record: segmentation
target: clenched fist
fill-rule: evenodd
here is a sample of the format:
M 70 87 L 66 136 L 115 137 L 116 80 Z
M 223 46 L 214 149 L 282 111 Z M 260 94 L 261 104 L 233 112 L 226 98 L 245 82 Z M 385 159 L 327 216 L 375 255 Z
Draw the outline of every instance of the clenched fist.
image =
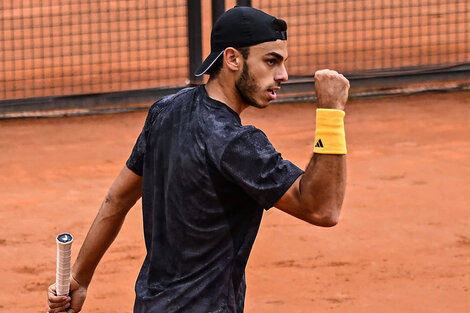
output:
M 335 109 L 344 110 L 344 108 L 348 98 L 348 93 L 350 85 L 348 80 L 341 74 L 340 74 L 335 71 L 326 69 L 316 71 L 314 78 L 315 84 L 315 89 L 317 97 L 317 104 L 318 108 L 331 109 Z

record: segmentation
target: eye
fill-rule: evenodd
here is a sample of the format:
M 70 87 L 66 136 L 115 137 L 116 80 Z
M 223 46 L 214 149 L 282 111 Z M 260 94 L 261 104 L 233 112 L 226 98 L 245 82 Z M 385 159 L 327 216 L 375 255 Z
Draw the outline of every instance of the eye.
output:
M 276 64 L 276 59 L 272 58 L 274 59 L 267 59 L 267 64 L 271 66 Z

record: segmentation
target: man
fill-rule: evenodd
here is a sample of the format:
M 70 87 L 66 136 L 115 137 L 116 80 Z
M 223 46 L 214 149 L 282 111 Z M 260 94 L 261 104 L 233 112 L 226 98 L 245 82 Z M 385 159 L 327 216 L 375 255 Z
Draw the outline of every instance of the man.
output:
M 263 133 L 254 127 L 241 125 L 239 114 L 249 106 L 263 108 L 276 98 L 281 83 L 288 79 L 284 61 L 288 58 L 286 23 L 261 11 L 247 7 L 236 7 L 223 14 L 214 26 L 211 36 L 211 53 L 195 74 L 210 74 L 207 85 L 186 89 L 157 102 L 151 107 L 142 131 L 124 168 L 111 187 L 80 251 L 72 270 L 71 283 L 71 297 L 56 297 L 54 284 L 49 287 L 49 312 L 79 312 L 85 299 L 88 284 L 99 261 L 118 233 L 128 211 L 142 195 L 144 234 L 147 254 L 136 283 L 134 312 L 189 312 L 194 313 L 223 312 L 243 312 L 245 292 L 244 270 L 264 211 L 273 206 L 307 222 L 321 226 L 334 226 L 337 222 L 345 191 L 346 164 L 343 119 L 349 84 L 343 76 L 328 70 L 318 71 L 315 76 L 318 104 L 315 152 L 305 172 L 280 156 Z

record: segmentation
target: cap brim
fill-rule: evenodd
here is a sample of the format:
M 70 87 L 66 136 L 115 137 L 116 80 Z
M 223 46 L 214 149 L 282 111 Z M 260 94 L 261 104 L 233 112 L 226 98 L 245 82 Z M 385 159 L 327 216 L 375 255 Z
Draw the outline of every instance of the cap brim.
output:
M 219 58 L 223 54 L 224 50 L 220 51 L 213 52 L 207 57 L 196 71 L 194 74 L 196 76 L 200 76 L 206 73 L 211 67 Z

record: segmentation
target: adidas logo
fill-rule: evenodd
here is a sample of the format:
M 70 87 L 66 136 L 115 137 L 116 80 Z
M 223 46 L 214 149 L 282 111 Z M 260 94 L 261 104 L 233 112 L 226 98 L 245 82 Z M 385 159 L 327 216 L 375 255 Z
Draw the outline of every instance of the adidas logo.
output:
M 315 147 L 324 148 L 323 144 L 320 138 L 315 145 Z

